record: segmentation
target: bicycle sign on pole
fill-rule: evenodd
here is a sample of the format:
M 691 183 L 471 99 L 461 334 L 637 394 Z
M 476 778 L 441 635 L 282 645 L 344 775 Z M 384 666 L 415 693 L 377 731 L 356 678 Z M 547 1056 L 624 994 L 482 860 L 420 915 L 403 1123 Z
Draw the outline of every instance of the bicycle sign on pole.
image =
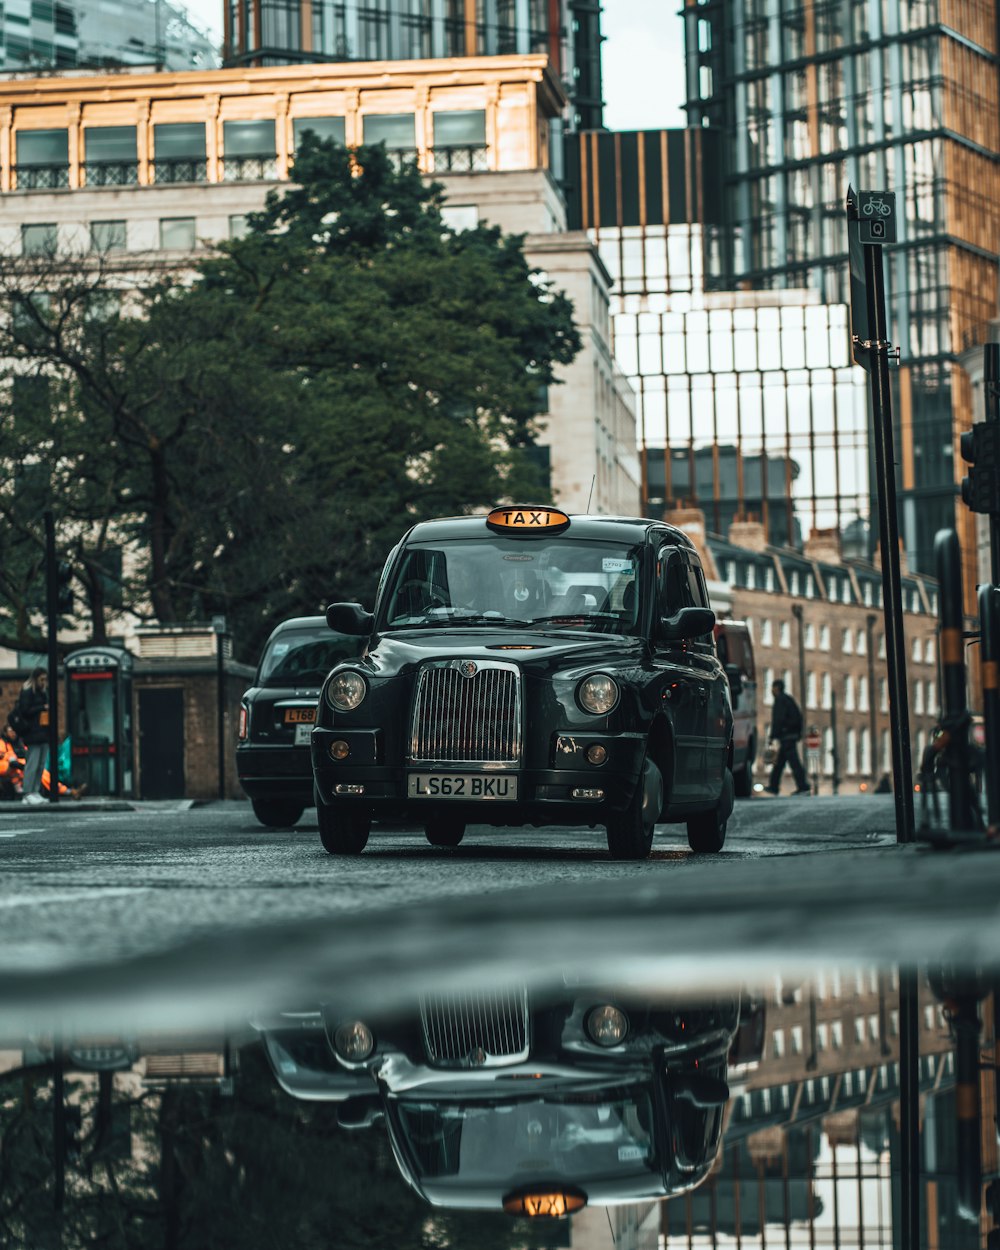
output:
M 862 245 L 871 245 L 897 242 L 896 223 L 895 193 L 883 191 L 858 191 L 857 196 L 857 206 L 860 241 Z

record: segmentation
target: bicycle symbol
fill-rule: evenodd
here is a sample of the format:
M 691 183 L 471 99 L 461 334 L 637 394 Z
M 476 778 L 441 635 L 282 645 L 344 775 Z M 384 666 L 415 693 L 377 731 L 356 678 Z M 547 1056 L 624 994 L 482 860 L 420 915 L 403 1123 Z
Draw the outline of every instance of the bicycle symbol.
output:
M 867 200 L 861 210 L 864 215 L 870 217 L 877 213 L 879 215 L 883 217 L 891 216 L 892 208 L 882 197 L 878 197 Z

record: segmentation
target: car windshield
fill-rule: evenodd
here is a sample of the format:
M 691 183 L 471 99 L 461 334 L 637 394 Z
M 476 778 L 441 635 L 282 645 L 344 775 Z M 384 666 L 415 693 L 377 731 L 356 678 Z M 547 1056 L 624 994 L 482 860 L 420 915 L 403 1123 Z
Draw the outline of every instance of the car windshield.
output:
M 269 640 L 260 665 L 258 685 L 276 687 L 303 686 L 320 686 L 331 669 L 341 661 L 357 657 L 363 642 L 360 638 L 337 633 L 323 625 L 318 627 L 283 631 Z
M 477 624 L 502 627 L 509 625 L 576 629 L 594 632 L 626 634 L 637 633 L 642 546 L 562 537 L 530 541 L 498 537 L 412 545 L 402 554 L 380 603 L 380 629 L 395 629 Z
M 398 1122 L 408 1141 L 422 1179 L 472 1185 L 487 1183 L 512 1187 L 538 1176 L 577 1184 L 645 1173 L 655 1164 L 653 1112 L 650 1094 L 638 1086 L 577 1092 L 560 1098 L 532 1097 L 517 1101 L 456 1103 L 409 1099 L 399 1104 Z

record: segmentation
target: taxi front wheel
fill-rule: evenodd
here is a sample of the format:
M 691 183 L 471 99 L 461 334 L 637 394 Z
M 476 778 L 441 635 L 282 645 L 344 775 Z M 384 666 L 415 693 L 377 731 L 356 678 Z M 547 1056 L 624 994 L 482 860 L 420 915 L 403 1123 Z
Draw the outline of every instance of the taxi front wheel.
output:
M 607 840 L 611 858 L 621 860 L 644 860 L 650 853 L 656 821 L 662 809 L 663 793 L 662 774 L 654 761 L 647 756 L 643 765 L 643 769 L 632 799 L 625 811 L 610 818 L 607 825 Z
M 689 846 L 694 853 L 705 854 L 716 853 L 722 850 L 725 841 L 728 819 L 733 809 L 734 793 L 733 774 L 727 769 L 724 775 L 724 781 L 720 803 L 715 809 L 697 816 L 687 822 L 687 829 Z
M 371 818 L 368 813 L 350 810 L 341 811 L 324 804 L 317 796 L 316 806 L 321 842 L 327 852 L 334 855 L 356 855 L 364 850 L 369 837 Z
M 425 826 L 425 835 L 429 844 L 436 847 L 457 847 L 461 842 L 465 834 L 466 826 L 464 822 L 447 817 L 440 817 L 433 820 L 429 820 Z

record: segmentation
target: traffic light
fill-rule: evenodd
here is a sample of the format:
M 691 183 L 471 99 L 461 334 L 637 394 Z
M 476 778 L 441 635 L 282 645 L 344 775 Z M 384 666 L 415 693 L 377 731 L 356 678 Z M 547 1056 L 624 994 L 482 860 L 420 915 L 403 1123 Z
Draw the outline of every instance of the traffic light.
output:
M 972 466 L 961 484 L 961 498 L 974 513 L 1000 514 L 1000 423 L 987 422 L 975 424 L 972 429 L 961 435 L 960 446 L 962 458 Z
M 57 608 L 60 615 L 69 615 L 73 612 L 74 604 L 74 598 L 71 586 L 73 575 L 73 570 L 71 565 L 68 561 L 60 560 L 57 566 Z

